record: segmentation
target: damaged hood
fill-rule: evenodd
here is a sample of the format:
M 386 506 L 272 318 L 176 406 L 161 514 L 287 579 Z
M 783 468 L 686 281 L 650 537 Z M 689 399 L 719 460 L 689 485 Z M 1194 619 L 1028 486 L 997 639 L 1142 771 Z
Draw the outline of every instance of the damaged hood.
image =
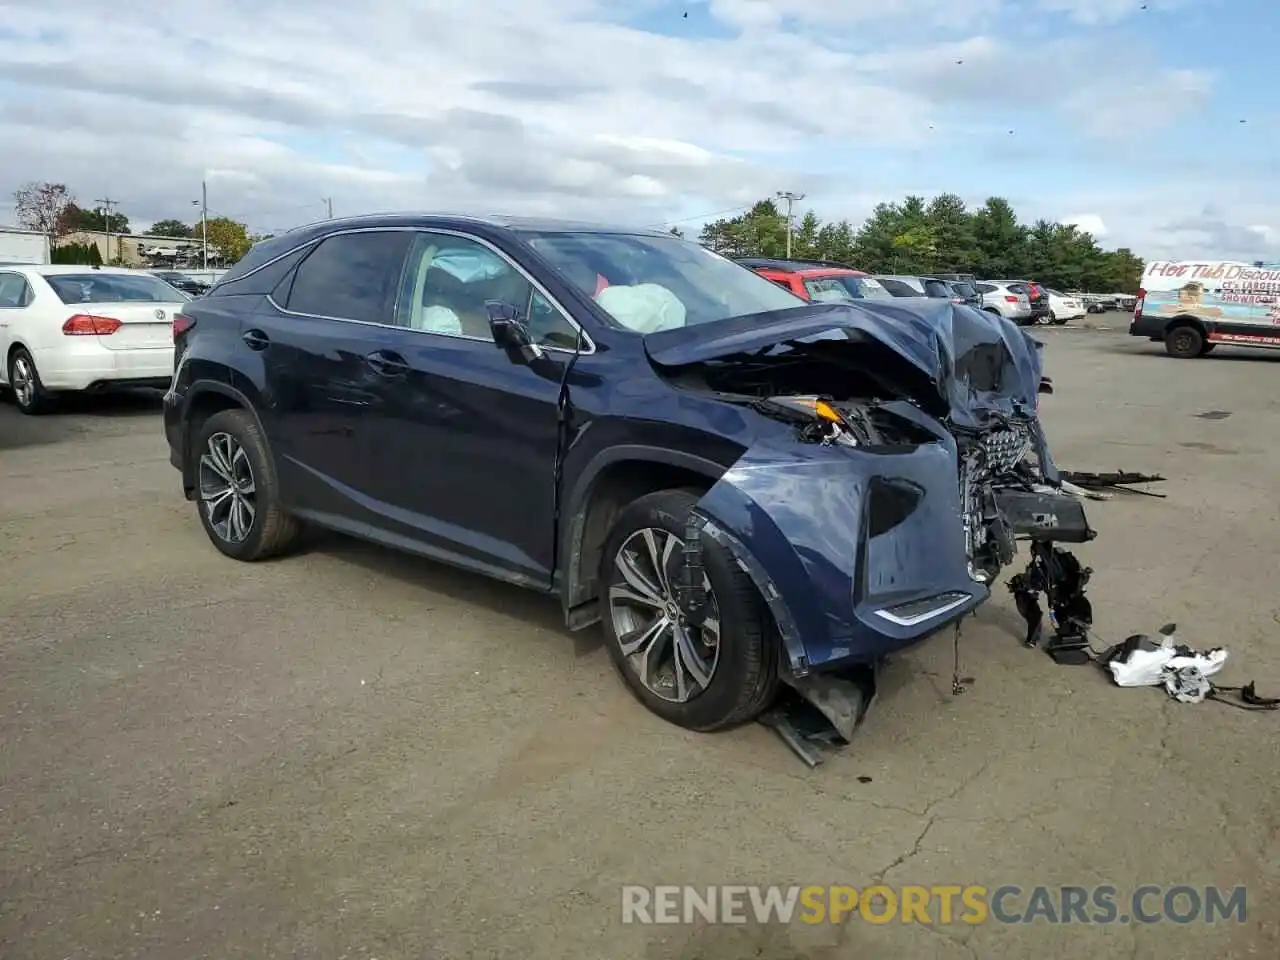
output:
M 892 301 L 816 304 L 659 331 L 643 337 L 650 361 L 667 368 L 706 362 L 730 362 L 737 357 L 825 356 L 842 363 L 863 361 L 887 389 L 962 427 L 982 428 L 1007 416 L 1035 414 L 1042 367 L 1041 344 L 1012 322 L 974 308 L 940 299 L 906 298 Z

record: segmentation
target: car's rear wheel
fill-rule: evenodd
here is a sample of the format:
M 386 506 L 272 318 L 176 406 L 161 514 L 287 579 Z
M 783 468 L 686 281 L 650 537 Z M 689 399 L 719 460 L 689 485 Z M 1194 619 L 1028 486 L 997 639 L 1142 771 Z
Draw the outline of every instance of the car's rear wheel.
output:
M 1199 357 L 1204 344 L 1204 339 L 1199 330 L 1188 324 L 1182 324 L 1168 331 L 1165 338 L 1166 353 L 1176 358 L 1187 359 Z
M 278 482 L 267 441 L 256 421 L 247 411 L 234 409 L 218 412 L 205 421 L 197 436 L 194 451 L 198 511 L 202 525 L 214 546 L 228 557 L 247 562 L 258 561 L 286 552 L 298 542 L 301 532 L 300 524 L 283 509 Z
M 630 691 L 651 711 L 670 722 L 699 732 L 721 729 L 754 719 L 775 698 L 778 680 L 778 642 L 772 620 L 754 584 L 722 546 L 704 535 L 701 546 L 702 586 L 707 598 L 701 623 L 688 616 L 677 599 L 675 584 L 682 563 L 687 519 L 699 496 L 691 490 L 663 490 L 637 499 L 624 510 L 609 535 L 602 558 L 600 605 L 610 656 Z
M 1061 318 L 1057 316 L 1055 312 L 1051 312 L 1050 317 L 1051 323 L 1054 325 L 1064 325 L 1068 322 L 1068 318 L 1064 317 Z
M 14 394 L 16 405 L 23 414 L 38 415 L 47 412 L 52 407 L 53 397 L 42 384 L 34 359 L 26 347 L 18 347 L 13 353 L 10 359 L 7 374 L 9 385 Z

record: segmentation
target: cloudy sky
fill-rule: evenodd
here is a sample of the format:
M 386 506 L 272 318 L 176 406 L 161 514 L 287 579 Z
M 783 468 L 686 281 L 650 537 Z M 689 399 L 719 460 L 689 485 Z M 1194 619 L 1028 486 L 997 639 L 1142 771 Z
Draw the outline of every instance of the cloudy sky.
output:
M 1262 0 L 407 0 L 174 0 L 161 4 L 128 0 L 0 0 L 0 222 L 13 221 L 12 189 L 29 180 L 65 181 L 84 204 L 109 195 L 137 226 L 168 216 L 191 220 L 204 178 L 211 212 L 246 220 L 255 231 L 277 231 L 323 216 L 328 196 L 337 215 L 400 208 L 547 214 L 690 227 L 780 190 L 797 190 L 821 217 L 861 219 L 877 201 L 952 190 L 972 201 L 1004 194 L 1022 215 L 1082 223 L 1108 246 L 1129 245 L 1146 257 L 1280 258 L 1280 111 L 1267 96 L 1276 86 L 1280 7 Z

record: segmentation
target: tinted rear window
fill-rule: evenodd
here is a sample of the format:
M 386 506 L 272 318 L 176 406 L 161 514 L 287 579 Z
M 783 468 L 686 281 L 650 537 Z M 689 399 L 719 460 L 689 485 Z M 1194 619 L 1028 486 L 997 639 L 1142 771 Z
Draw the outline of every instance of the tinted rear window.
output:
M 960 281 L 952 282 L 952 287 L 959 296 L 964 297 L 976 297 L 978 293 L 975 287 L 971 283 Z
M 86 303 L 133 302 L 167 302 L 184 301 L 190 299 L 181 291 L 156 277 L 144 275 L 102 274 L 46 274 L 45 280 L 64 304 Z
M 943 281 L 938 280 L 926 279 L 923 283 L 927 296 L 934 298 L 945 298 L 949 299 L 954 296 L 950 287 Z
M 1025 295 L 1029 294 L 1029 289 L 1025 284 L 1018 283 L 1007 284 L 1007 290 L 1011 293 L 1019 295 Z
M 922 296 L 921 292 L 903 281 L 885 278 L 878 278 L 880 284 L 888 290 L 894 297 L 918 297 Z

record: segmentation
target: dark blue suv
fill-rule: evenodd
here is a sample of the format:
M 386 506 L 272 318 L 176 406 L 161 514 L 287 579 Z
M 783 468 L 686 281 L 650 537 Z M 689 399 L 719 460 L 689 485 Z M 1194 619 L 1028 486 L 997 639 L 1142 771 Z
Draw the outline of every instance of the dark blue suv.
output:
M 954 621 L 980 604 L 1036 504 L 1063 523 L 1084 522 L 1076 501 L 1027 485 L 1057 478 L 1036 419 L 1041 364 L 1036 344 L 1010 323 L 941 301 L 812 305 L 708 249 L 668 234 L 553 222 L 412 215 L 381 215 L 320 222 L 259 244 L 174 322 L 175 372 L 165 405 L 165 428 L 174 465 L 212 543 L 232 559 L 252 561 L 286 552 L 308 524 L 354 535 L 558 596 L 571 630 L 603 621 L 611 655 L 633 693 L 655 713 L 691 729 L 710 730 L 750 719 L 768 706 L 782 681 L 804 690 L 809 679 L 873 661 Z

